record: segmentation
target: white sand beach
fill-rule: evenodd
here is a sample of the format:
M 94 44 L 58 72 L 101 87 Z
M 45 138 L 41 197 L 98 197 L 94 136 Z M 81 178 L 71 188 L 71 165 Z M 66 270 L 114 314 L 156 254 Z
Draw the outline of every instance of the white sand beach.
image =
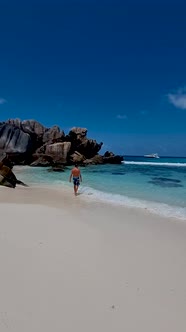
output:
M 0 332 L 7 332 L 115 332 L 166 332 L 179 332 L 186 331 L 186 222 L 152 215 L 145 210 L 129 209 L 96 202 L 87 203 L 79 197 L 74 197 L 72 191 L 42 188 L 25 188 L 19 187 L 14 190 L 0 187 L 0 260 L 1 264 L 0 275 Z

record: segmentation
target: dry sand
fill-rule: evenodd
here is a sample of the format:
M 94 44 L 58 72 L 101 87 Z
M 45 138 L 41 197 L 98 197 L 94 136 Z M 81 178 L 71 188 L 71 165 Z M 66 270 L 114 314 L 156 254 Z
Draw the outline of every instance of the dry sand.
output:
M 14 190 L 5 188 L 0 188 L 0 293 L 0 332 L 132 332 L 182 332 L 186 330 L 186 222 L 172 219 L 165 219 L 152 215 L 145 211 L 122 208 L 96 202 L 86 203 L 79 197 L 74 197 L 70 191 L 35 188 L 18 188 Z

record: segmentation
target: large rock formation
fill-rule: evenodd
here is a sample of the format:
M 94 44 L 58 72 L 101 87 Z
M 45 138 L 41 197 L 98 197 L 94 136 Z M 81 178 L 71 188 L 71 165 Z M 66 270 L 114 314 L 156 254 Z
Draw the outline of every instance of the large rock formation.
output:
M 70 155 L 70 160 L 72 163 L 73 164 L 82 164 L 85 160 L 86 159 L 84 155 L 83 155 L 77 151 L 74 151 L 74 153 Z
M 85 138 L 87 134 L 87 130 L 86 128 L 74 127 L 70 130 L 69 135 L 69 137 L 73 139 L 74 140 L 80 140 L 80 141 Z
M 4 152 L 1 156 L 0 154 L 0 185 L 5 186 L 11 188 L 15 188 L 16 186 L 16 184 L 20 184 L 24 186 L 27 186 L 23 182 L 17 179 L 12 170 L 13 166 L 11 162 L 7 157 L 5 153 Z
M 92 158 L 91 159 L 87 159 L 83 161 L 84 165 L 96 165 L 105 163 L 103 161 L 103 156 L 102 156 L 98 154 L 96 155 Z
M 112 152 L 106 151 L 103 157 L 103 163 L 115 164 L 119 164 L 123 161 L 123 157 L 118 155 L 114 155 Z
M 73 127 L 70 131 L 68 135 L 67 137 L 66 135 L 66 140 L 68 140 L 71 142 L 72 146 L 72 150 L 78 152 L 84 156 L 88 159 L 93 157 L 99 152 L 101 148 L 103 143 L 97 143 L 96 140 L 89 139 L 86 137 L 87 133 L 87 129 L 85 128 Z
M 14 163 L 22 163 L 34 166 L 45 166 L 57 164 L 70 164 L 74 163 L 85 164 L 116 163 L 120 163 L 123 157 L 115 156 L 109 152 L 102 156 L 98 155 L 103 143 L 99 143 L 95 140 L 87 138 L 87 129 L 85 128 L 74 127 L 70 130 L 69 134 L 65 136 L 65 133 L 57 125 L 50 128 L 47 128 L 35 120 L 28 120 L 22 121 L 18 119 L 11 119 L 0 124 L 0 152 L 6 152 Z
M 32 164 L 31 162 L 30 166 L 37 167 L 35 166 L 40 167 L 46 167 L 51 165 L 52 163 L 53 165 L 53 160 L 51 156 L 45 155 L 46 154 L 40 155 L 35 154 L 31 157 L 33 158 Z
M 53 160 L 56 161 L 64 163 L 68 162 L 67 161 L 68 154 L 69 152 L 71 147 L 71 143 L 69 142 L 60 142 L 58 143 L 50 144 L 46 146 L 46 154 L 47 154 L 53 157 Z
M 44 135 L 43 136 L 43 143 L 52 143 L 59 142 L 64 140 L 65 134 L 63 130 L 62 132 L 58 126 L 54 126 L 45 131 Z
M 0 124 L 0 151 L 4 151 L 8 153 L 16 153 L 25 154 L 30 151 L 31 147 L 31 139 L 30 135 L 21 130 L 18 126 L 13 125 L 9 124 Z

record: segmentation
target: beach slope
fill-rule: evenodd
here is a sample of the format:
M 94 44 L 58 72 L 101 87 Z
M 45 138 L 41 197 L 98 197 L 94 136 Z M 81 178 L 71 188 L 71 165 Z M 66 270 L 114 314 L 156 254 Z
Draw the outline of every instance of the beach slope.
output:
M 32 188 L 17 188 L 13 190 L 5 188 L 0 188 L 0 260 L 1 264 L 0 285 L 0 332 L 49 332 L 53 331 L 58 332 L 114 332 L 147 332 L 182 331 L 186 330 L 186 288 L 185 284 L 186 276 L 186 225 L 183 221 L 164 219 L 139 210 L 114 207 L 96 202 L 87 203 L 78 197 L 74 197 L 70 192 Z

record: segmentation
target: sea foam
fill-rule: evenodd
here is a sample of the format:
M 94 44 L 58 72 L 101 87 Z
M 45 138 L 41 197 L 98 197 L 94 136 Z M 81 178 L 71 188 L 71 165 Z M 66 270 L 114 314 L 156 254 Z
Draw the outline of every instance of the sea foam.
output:
M 121 195 L 102 192 L 103 191 L 96 190 L 90 187 L 85 187 L 83 185 L 79 191 L 85 200 L 91 201 L 91 200 L 104 202 L 105 203 L 109 203 L 118 206 L 123 206 L 131 208 L 136 208 L 145 209 L 150 212 L 164 217 L 181 219 L 186 221 L 186 208 L 174 206 L 171 206 L 167 204 L 150 201 L 142 200 Z
M 164 162 L 166 163 L 158 162 L 144 162 L 128 161 L 123 161 L 122 164 L 141 165 L 159 166 L 178 167 L 186 167 L 186 163 L 168 163 Z

